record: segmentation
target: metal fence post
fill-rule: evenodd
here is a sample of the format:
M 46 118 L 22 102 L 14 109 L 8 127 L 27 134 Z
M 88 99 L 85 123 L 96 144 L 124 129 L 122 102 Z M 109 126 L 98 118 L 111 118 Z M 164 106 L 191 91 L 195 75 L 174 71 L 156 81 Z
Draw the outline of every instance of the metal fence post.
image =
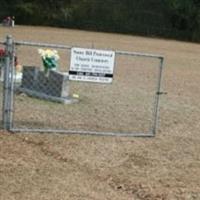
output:
M 6 130 L 10 130 L 12 126 L 12 116 L 13 98 L 13 87 L 14 89 L 13 80 L 14 61 L 14 47 L 12 37 L 8 35 L 6 38 L 5 46 L 6 44 L 5 52 L 6 50 L 5 59 L 4 78 L 3 97 L 3 128 Z

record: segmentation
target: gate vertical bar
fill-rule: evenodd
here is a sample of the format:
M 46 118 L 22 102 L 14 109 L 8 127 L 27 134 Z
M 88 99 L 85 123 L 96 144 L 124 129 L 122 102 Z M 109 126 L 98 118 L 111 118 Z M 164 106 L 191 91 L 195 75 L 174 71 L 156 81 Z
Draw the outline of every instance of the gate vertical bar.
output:
M 9 78 L 10 77 L 9 81 L 10 85 L 9 96 L 10 96 L 9 113 L 9 130 L 11 130 L 13 126 L 13 116 L 14 108 L 13 110 L 14 106 L 14 82 L 15 66 L 15 44 L 13 40 L 13 38 L 11 38 L 11 55 L 10 66 L 9 71 L 10 69 L 10 74 Z
M 153 121 L 154 119 L 153 124 L 152 131 L 153 135 L 155 135 L 157 131 L 158 124 L 159 114 L 159 105 L 161 90 L 162 75 L 164 62 L 164 58 L 162 57 L 161 56 L 160 61 L 159 69 L 158 80 L 156 95 L 155 100 Z
M 12 116 L 13 98 L 13 86 L 14 88 L 13 82 L 14 56 L 13 41 L 11 36 L 7 36 L 6 41 L 6 46 L 5 51 L 6 49 L 5 61 L 4 78 L 3 97 L 3 128 L 6 130 L 10 130 L 12 125 Z

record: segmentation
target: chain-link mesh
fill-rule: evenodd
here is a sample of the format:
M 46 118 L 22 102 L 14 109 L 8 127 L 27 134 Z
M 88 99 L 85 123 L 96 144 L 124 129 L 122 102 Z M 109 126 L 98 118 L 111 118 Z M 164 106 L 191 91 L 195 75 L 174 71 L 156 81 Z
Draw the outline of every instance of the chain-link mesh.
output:
M 16 49 L 16 54 L 18 61 L 18 70 L 16 67 L 14 103 L 13 129 L 17 130 L 41 130 L 60 131 L 84 133 L 122 133 L 142 133 L 147 134 L 152 133 L 155 123 L 158 103 L 157 98 L 160 82 L 160 58 L 155 56 L 148 56 L 134 53 L 116 52 L 116 57 L 113 82 L 110 84 L 104 84 L 83 82 L 69 81 L 68 76 L 70 61 L 70 48 L 58 48 L 58 53 L 60 57 L 59 61 L 59 65 L 56 70 L 51 70 L 45 73 L 41 58 L 38 52 L 38 47 L 30 46 L 22 46 L 18 45 Z M 22 76 L 20 79 L 20 72 Z

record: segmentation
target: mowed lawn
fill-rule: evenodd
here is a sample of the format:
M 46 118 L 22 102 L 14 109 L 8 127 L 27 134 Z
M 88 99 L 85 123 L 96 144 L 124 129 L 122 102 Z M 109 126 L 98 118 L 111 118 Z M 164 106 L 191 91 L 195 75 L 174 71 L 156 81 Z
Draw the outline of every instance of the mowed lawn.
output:
M 161 96 L 159 128 L 155 138 L 148 138 L 108 137 L 74 135 L 44 134 L 12 134 L 0 131 L 0 200 L 33 200 L 37 199 L 56 200 L 126 200 L 200 200 L 200 100 L 200 44 L 170 40 L 115 34 L 90 32 L 77 30 L 61 29 L 45 27 L 17 26 L 13 28 L 0 27 L 0 41 L 4 41 L 7 34 L 11 35 L 17 40 L 63 44 L 71 46 L 79 46 L 88 48 L 93 47 L 100 49 L 114 49 L 126 51 L 135 51 L 160 54 L 165 57 L 165 61 L 162 88 L 167 94 Z M 31 57 L 30 52 L 26 52 L 26 58 Z

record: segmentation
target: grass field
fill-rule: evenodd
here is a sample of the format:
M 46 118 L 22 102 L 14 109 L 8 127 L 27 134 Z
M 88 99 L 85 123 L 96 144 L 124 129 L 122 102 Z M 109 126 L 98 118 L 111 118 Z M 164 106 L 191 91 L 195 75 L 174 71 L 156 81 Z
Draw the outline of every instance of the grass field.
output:
M 196 200 L 200 199 L 200 137 L 199 133 L 200 127 L 200 95 L 199 91 L 200 63 L 200 45 L 198 44 L 167 40 L 115 34 L 100 33 L 43 27 L 16 26 L 15 28 L 8 28 L 0 27 L 0 40 L 4 40 L 6 35 L 10 34 L 17 40 L 64 44 L 72 46 L 93 47 L 100 49 L 117 49 L 127 51 L 135 51 L 165 55 L 165 65 L 162 89 L 168 94 L 161 96 L 160 109 L 160 125 L 156 138 L 98 137 L 94 136 L 43 134 L 12 134 L 0 132 L 0 200 L 14 199 L 27 200 L 43 199 L 102 200 L 130 200 Z M 93 119 L 90 128 L 101 129 L 102 122 L 100 117 L 105 115 L 105 127 L 115 131 L 127 128 L 131 131 L 133 127 L 146 130 L 145 124 L 137 127 L 137 120 L 132 127 L 132 110 L 120 121 L 116 123 L 116 113 L 108 112 L 113 115 L 106 115 L 101 106 L 94 107 L 100 114 L 98 119 Z M 89 98 L 110 102 L 107 108 L 114 110 L 113 103 L 109 98 L 94 95 L 95 91 L 99 91 L 99 86 L 95 87 L 84 96 L 81 92 L 84 86 L 74 84 L 71 89 L 79 92 L 87 106 L 81 110 L 78 104 L 74 106 L 77 111 L 75 118 L 71 122 L 71 127 L 75 126 L 78 119 L 78 127 L 82 129 L 87 121 L 84 117 L 79 118 L 79 114 L 89 111 L 87 117 L 95 118 L 93 111 L 88 109 L 93 105 Z M 117 106 L 122 101 L 127 105 L 130 98 L 134 103 L 142 100 L 132 97 L 132 90 L 129 91 L 129 81 L 123 81 L 130 75 L 135 81 L 130 84 L 138 84 L 136 88 L 142 89 L 141 80 L 133 73 L 126 73 L 126 69 L 116 71 L 116 80 L 121 80 L 124 94 L 119 101 L 115 101 Z M 28 119 L 32 114 L 27 109 L 35 109 L 35 113 L 39 116 L 41 109 L 54 108 L 49 111 L 50 116 L 55 108 L 53 104 L 47 106 L 34 100 L 28 105 L 24 103 L 24 96 L 19 96 L 17 102 L 17 119 Z M 19 59 L 27 58 L 22 63 L 28 64 L 33 61 L 38 65 L 40 61 L 35 59 L 35 55 L 21 48 Z M 137 72 L 145 77 L 142 82 L 148 86 L 147 90 L 152 90 L 153 83 L 148 85 L 149 81 L 157 76 L 145 70 Z M 116 83 L 116 88 L 103 90 L 108 93 L 111 97 L 115 98 L 118 85 Z M 117 111 L 118 115 L 124 113 L 124 109 L 131 110 L 123 106 Z M 58 118 L 63 127 L 67 124 L 64 118 Z M 48 118 L 48 125 L 54 124 L 53 118 Z M 148 98 L 143 105 L 148 105 Z M 63 109 L 58 105 L 58 112 Z M 43 118 L 49 117 L 47 113 Z M 82 125 L 82 119 L 86 120 Z M 124 127 L 126 122 L 129 126 Z M 147 93 L 142 93 L 145 97 Z M 70 112 L 74 112 L 73 108 Z

